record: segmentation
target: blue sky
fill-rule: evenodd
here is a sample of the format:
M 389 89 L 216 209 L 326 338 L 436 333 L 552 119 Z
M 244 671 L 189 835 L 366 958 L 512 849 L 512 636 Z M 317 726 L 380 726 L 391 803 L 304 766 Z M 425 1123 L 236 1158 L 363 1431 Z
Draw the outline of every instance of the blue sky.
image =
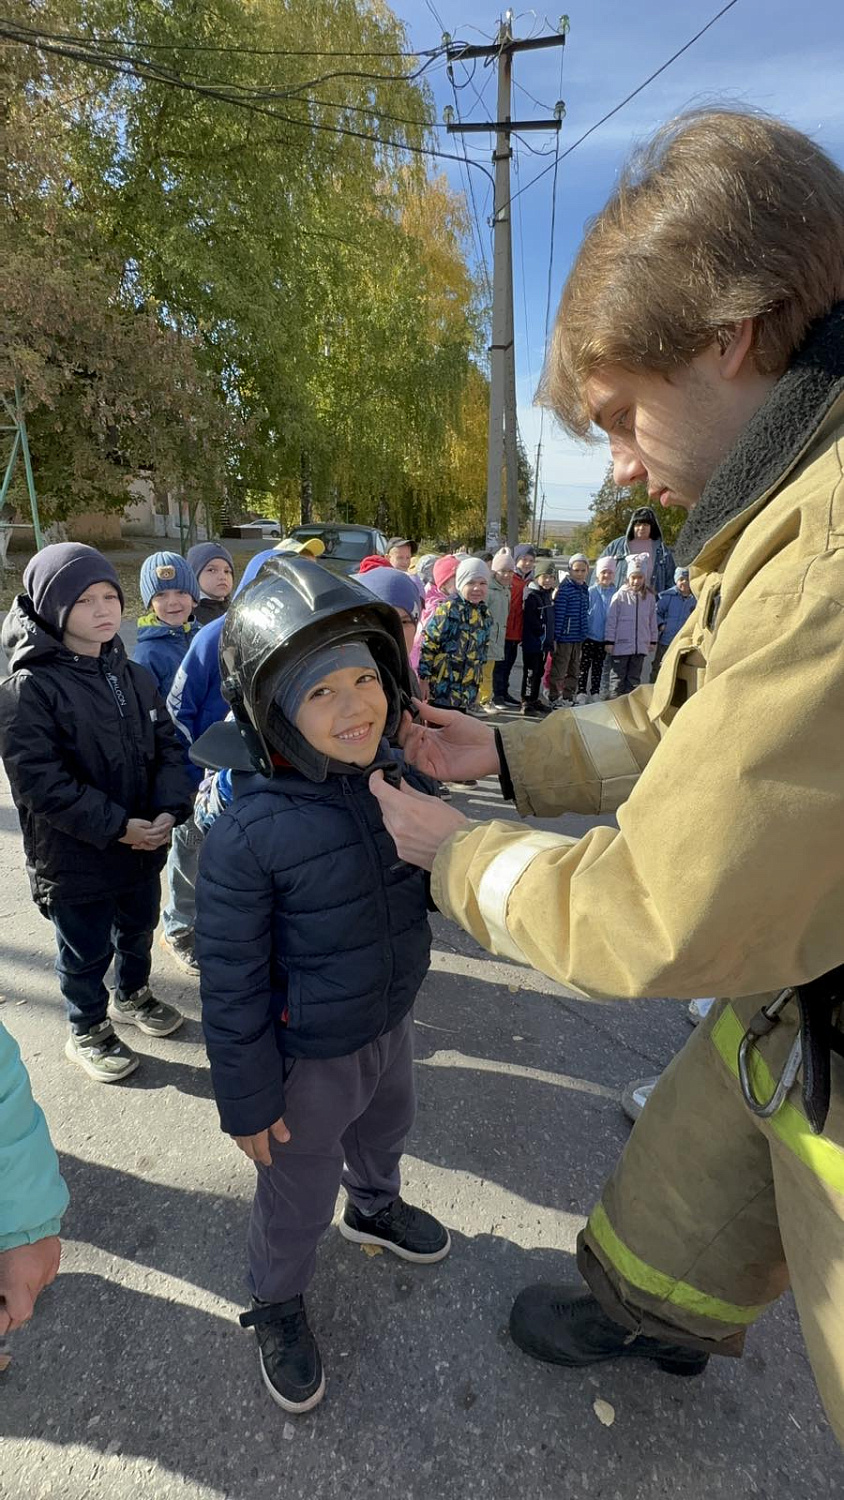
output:
M 718 101 L 758 106 L 806 131 L 844 166 L 844 33 L 838 0 L 738 0 L 737 4 L 660 77 L 560 165 L 551 316 L 586 222 L 604 203 L 632 143 L 684 108 Z M 560 52 L 556 49 L 524 53 L 514 60 L 514 79 L 550 109 L 560 95 L 566 104 L 561 150 L 648 76 L 717 12 L 723 0 L 642 0 L 636 6 L 616 0 L 573 1 L 549 10 L 514 10 L 514 33 L 521 37 L 556 28 L 560 13 L 566 9 L 571 20 L 560 89 Z M 519 423 L 532 459 L 535 452 L 540 417 L 531 400 L 542 364 L 549 247 L 552 172 L 514 202 L 514 283 Z M 546 516 L 571 520 L 583 517 L 606 468 L 607 451 L 574 444 L 546 417 L 543 442 Z M 501 10 L 473 0 L 394 0 L 393 9 L 406 24 L 413 47 L 437 46 L 442 32 L 433 10 L 456 40 L 479 42 L 494 38 Z M 463 119 L 495 118 L 495 70 L 478 64 L 472 82 L 483 100 L 481 104 L 469 83 L 458 94 Z M 535 157 L 517 141 L 513 188 L 523 185 L 552 159 Z M 491 266 L 491 237 L 486 222 L 491 212 L 491 187 L 481 173 L 474 171 L 475 193 Z M 443 67 L 427 74 L 437 102 L 438 118 L 454 97 Z M 490 168 L 491 137 L 466 136 L 469 155 Z M 513 112 L 533 119 L 545 113 L 516 87 Z M 458 190 L 466 180 L 456 163 L 439 163 Z M 552 148 L 553 136 L 536 133 L 526 137 L 535 151 Z M 442 132 L 443 150 L 459 150 L 457 138 Z M 457 84 L 468 79 L 469 67 L 455 66 Z

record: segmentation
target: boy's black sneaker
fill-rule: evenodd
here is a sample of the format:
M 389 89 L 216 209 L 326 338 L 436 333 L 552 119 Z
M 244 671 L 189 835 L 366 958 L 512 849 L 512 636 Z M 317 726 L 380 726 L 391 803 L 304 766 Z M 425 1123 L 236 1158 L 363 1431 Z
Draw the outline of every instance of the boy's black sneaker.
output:
M 622 1358 L 642 1358 L 652 1360 L 662 1371 L 686 1377 L 702 1374 L 710 1356 L 701 1350 L 633 1333 L 610 1318 L 593 1295 L 578 1285 L 535 1284 L 524 1289 L 516 1299 L 510 1314 L 510 1333 L 515 1343 L 533 1358 L 566 1366 L 580 1367 Z
M 433 1215 L 405 1203 L 400 1196 L 372 1217 L 361 1213 L 352 1202 L 348 1201 L 339 1227 L 341 1235 L 351 1242 L 380 1246 L 409 1261 L 420 1263 L 430 1263 L 442 1260 L 449 1252 L 451 1245 L 449 1232 Z
M 253 1298 L 251 1311 L 240 1315 L 239 1321 L 242 1327 L 254 1327 L 259 1345 L 259 1362 L 263 1380 L 273 1400 L 286 1411 L 296 1414 L 308 1412 L 319 1404 L 325 1393 L 325 1378 L 319 1349 L 308 1324 L 302 1294 L 281 1303 L 265 1303 Z

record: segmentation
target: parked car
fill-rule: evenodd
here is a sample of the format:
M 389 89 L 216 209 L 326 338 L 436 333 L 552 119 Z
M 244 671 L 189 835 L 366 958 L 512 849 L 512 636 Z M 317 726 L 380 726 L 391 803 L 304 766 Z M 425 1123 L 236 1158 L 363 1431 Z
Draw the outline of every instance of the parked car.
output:
M 316 537 L 324 543 L 325 551 L 319 558 L 320 563 L 335 573 L 346 575 L 356 572 L 361 560 L 372 554 L 386 555 L 386 536 L 376 528 L 349 523 L 306 523 L 293 528 L 287 535 L 293 540 L 304 541 Z
M 265 520 L 238 524 L 223 528 L 223 538 L 230 538 L 251 539 L 260 541 L 264 539 L 277 540 L 281 537 L 281 528 L 278 522 Z

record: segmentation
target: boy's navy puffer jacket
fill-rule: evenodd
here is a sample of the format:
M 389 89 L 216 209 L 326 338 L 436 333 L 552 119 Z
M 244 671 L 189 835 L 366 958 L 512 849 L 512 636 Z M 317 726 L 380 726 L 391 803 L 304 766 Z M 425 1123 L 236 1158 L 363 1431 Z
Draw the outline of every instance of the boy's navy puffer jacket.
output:
M 589 606 L 589 589 L 586 583 L 579 583 L 567 575 L 560 583 L 554 603 L 555 620 L 554 637 L 557 642 L 581 642 L 587 638 Z
M 153 613 L 139 618 L 137 639 L 133 659 L 148 670 L 154 677 L 162 697 L 166 700 L 177 672 L 192 642 L 198 634 L 200 627 L 192 617 L 186 625 L 174 627 L 162 623 Z
M 168 850 L 141 851 L 120 843 L 130 817 L 153 819 L 161 812 L 171 813 L 178 824 L 188 818 L 192 807 L 192 786 L 184 764 L 184 752 L 151 674 L 128 659 L 119 636 L 103 646 L 99 657 L 76 656 L 40 623 L 28 595 L 19 595 L 3 625 L 2 640 L 12 672 L 0 685 L 0 747 L 21 824 L 27 867 L 34 899 L 42 907 L 56 896 L 82 903 L 122 893 L 162 870 Z
M 212 826 L 201 854 L 197 893 L 196 950 L 200 965 L 203 1026 L 222 1129 L 233 1135 L 255 1134 L 284 1116 L 285 1059 L 337 1057 L 350 1054 L 395 1027 L 410 1010 L 429 965 L 430 935 L 427 918 L 427 882 L 423 871 L 400 862 L 365 773 L 350 767 L 348 774 L 331 774 L 317 785 L 292 769 L 272 777 L 235 775 L 235 802 Z

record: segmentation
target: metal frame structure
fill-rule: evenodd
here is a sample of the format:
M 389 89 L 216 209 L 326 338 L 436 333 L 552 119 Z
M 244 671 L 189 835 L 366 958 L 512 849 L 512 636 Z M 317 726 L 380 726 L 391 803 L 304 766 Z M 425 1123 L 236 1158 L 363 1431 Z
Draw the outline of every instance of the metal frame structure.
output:
M 37 551 L 44 546 L 27 432 L 20 382 L 16 380 L 12 399 L 0 393 L 0 402 L 10 420 L 8 424 L 0 424 L 0 432 L 13 434 L 11 450 L 0 489 L 0 515 L 7 498 L 19 456 L 23 459 L 24 468 L 32 518 L 32 522 Z M 0 532 L 10 531 L 13 524 L 0 520 Z M 0 567 L 5 563 L 5 548 L 0 548 Z

